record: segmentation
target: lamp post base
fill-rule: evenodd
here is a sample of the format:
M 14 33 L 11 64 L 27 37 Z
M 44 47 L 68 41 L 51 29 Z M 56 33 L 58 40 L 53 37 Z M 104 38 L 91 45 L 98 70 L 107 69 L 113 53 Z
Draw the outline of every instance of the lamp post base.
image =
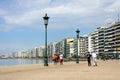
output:
M 45 59 L 44 62 L 44 66 L 48 66 L 48 59 Z
M 80 62 L 75 62 L 78 63 Z
M 76 61 L 76 63 L 79 63 L 79 61 Z
M 76 63 L 79 63 L 79 58 L 77 56 L 76 61 Z
M 44 64 L 44 66 L 48 66 L 48 64 Z

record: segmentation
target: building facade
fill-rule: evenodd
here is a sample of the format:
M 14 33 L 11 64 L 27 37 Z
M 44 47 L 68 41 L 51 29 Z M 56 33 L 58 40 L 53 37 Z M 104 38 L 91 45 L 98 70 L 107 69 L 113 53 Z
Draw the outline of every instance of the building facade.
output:
M 95 50 L 99 53 L 98 54 L 104 53 L 105 54 L 115 54 L 120 53 L 120 22 L 115 22 L 113 23 L 107 24 L 103 26 L 98 28 L 93 32 L 89 35 L 89 51 Z
M 85 57 L 88 52 L 88 36 L 80 36 L 78 40 L 78 43 L 77 43 L 77 38 L 75 38 L 75 40 L 74 40 L 74 50 L 75 51 L 74 54 L 77 54 L 77 52 L 78 52 L 78 54 L 80 57 Z M 77 46 L 78 46 L 78 49 L 77 49 Z M 78 45 L 77 45 L 78 44 Z M 78 51 L 77 51 L 78 50 Z

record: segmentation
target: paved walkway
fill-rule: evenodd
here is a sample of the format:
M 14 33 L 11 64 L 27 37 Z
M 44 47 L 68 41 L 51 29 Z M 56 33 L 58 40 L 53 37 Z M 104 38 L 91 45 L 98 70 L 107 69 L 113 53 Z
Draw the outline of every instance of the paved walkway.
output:
M 37 64 L 33 65 L 27 65 L 15 66 L 11 66 L 7 67 L 9 66 L 4 67 L 0 66 L 0 80 L 120 80 L 120 60 L 111 60 L 107 61 L 98 61 L 98 66 L 96 67 L 92 67 L 94 66 L 89 67 L 87 66 L 87 62 L 85 61 L 81 62 L 78 64 L 77 64 L 74 62 L 65 62 L 64 65 L 57 65 L 49 64 L 49 66 L 47 67 L 45 67 L 42 65 Z

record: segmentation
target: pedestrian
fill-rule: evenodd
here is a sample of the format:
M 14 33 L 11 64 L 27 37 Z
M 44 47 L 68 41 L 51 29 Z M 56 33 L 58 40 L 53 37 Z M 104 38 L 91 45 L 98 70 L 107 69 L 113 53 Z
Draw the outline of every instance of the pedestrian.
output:
M 59 56 L 60 61 L 60 65 L 63 65 L 63 56 L 62 52 Z
M 57 54 L 54 54 L 52 58 L 53 58 L 54 64 L 55 65 L 57 65 Z
M 97 66 L 97 58 L 96 51 L 93 51 L 92 54 L 93 62 L 93 66 Z
M 91 66 L 91 54 L 88 52 L 87 56 L 88 66 Z

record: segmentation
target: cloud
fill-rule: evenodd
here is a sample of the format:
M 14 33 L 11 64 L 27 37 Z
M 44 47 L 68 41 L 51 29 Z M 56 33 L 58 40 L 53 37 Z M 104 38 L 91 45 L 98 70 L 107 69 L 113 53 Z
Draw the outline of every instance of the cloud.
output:
M 115 22 L 112 18 L 107 18 L 105 22 L 108 23 Z
M 4 28 L 10 30 L 20 25 L 24 25 L 29 27 L 35 25 L 36 25 L 36 28 L 38 23 L 40 24 L 38 25 L 43 25 L 42 22 L 40 22 L 45 13 L 49 13 L 48 14 L 51 18 L 50 17 L 51 22 L 51 26 L 49 27 L 53 28 L 56 27 L 55 21 L 57 24 L 61 26 L 59 28 L 63 27 L 67 27 L 73 24 L 78 24 L 82 22 L 83 22 L 83 24 L 91 23 L 95 24 L 96 22 L 98 23 L 103 20 L 105 20 L 108 18 L 104 19 L 101 19 L 112 12 L 116 12 L 120 7 L 120 1 L 118 0 L 96 0 L 92 1 L 88 0 L 75 0 L 77 1 L 71 0 L 52 0 L 13 0 L 11 4 L 14 8 L 15 7 L 14 9 L 10 7 L 9 10 L 6 11 L 2 9 L 0 9 L 0 11 L 2 15 L 5 14 L 5 15 L 1 17 L 5 20 L 7 26 L 11 25 L 9 26 L 12 28 L 8 29 L 8 27 Z M 63 22 L 67 21 L 66 22 L 66 23 Z M 100 20 L 95 20 L 98 19 Z M 69 23 L 71 24 L 66 24 Z M 8 5 L 7 7 L 9 7 Z M 7 15 L 6 13 L 7 11 Z M 101 16 L 102 18 L 100 18 Z
M 55 14 L 59 15 L 66 14 L 78 14 L 84 12 L 85 10 L 86 9 L 82 8 L 79 10 L 76 8 L 68 7 L 70 6 L 65 6 L 61 5 L 61 6 L 54 7 L 46 8 L 42 11 L 44 12 L 48 12 L 50 14 L 54 15 Z M 73 10 L 70 9 L 72 8 Z
M 24 25 L 29 25 L 33 23 L 34 23 L 35 20 L 39 18 L 40 14 L 40 11 L 39 10 L 37 11 L 26 12 L 20 15 L 6 16 L 4 16 L 4 18 L 7 24 L 11 24 Z
M 4 24 L 0 24 L 0 32 L 6 32 L 11 30 L 15 27 L 8 25 Z
M 104 9 L 106 10 L 104 11 L 111 12 L 118 12 L 120 9 L 120 0 L 111 0 L 112 3 Z
M 58 15 L 63 14 L 72 14 L 70 15 L 75 14 L 81 14 L 79 15 L 83 14 L 81 15 L 85 14 L 83 15 L 88 14 L 92 12 L 95 12 L 96 9 L 99 8 L 99 0 L 95 0 L 94 2 L 86 0 L 85 1 L 81 0 L 73 1 L 75 0 L 71 0 L 67 1 L 69 0 L 66 1 L 67 3 L 60 1 L 57 2 L 58 1 L 54 0 L 55 1 L 57 1 L 55 2 L 53 2 L 52 6 L 47 8 L 45 8 L 44 7 L 43 12 L 47 12 L 51 14 L 60 14 Z
M 38 7 L 44 6 L 46 4 L 50 2 L 50 0 L 13 0 L 13 2 L 14 2 L 16 7 L 18 8 L 22 8 L 22 9 L 26 8 L 29 9 L 33 9 L 34 7 L 34 9 Z
M 4 16 L 2 15 L 6 14 L 6 11 L 2 9 L 0 9 L 0 16 Z

